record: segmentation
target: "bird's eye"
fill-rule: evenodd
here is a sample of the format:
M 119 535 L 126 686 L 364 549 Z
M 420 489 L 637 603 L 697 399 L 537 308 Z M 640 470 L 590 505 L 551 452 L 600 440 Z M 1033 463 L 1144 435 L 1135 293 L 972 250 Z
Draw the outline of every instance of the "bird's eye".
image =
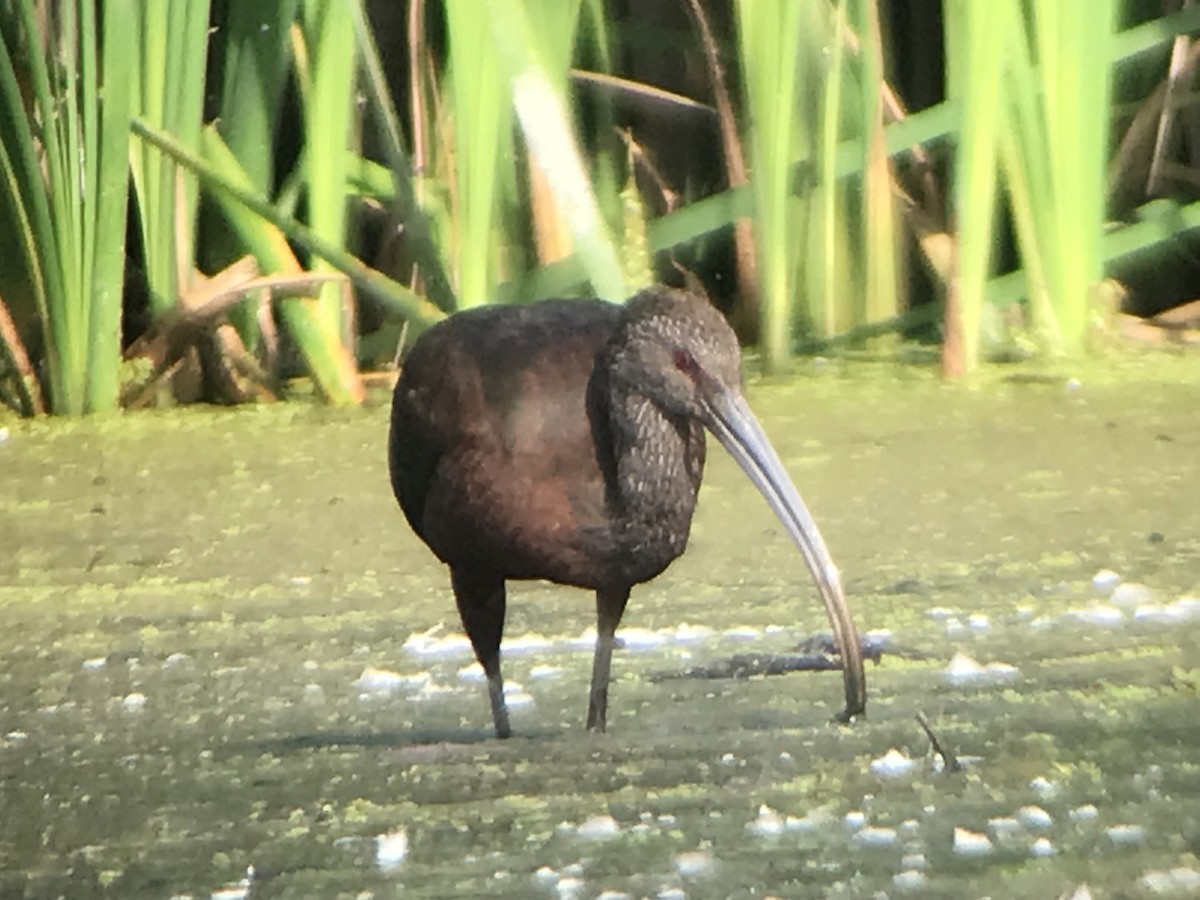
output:
M 699 366 L 692 354 L 684 348 L 675 348 L 673 352 L 673 361 L 676 368 L 694 381 L 699 373 Z

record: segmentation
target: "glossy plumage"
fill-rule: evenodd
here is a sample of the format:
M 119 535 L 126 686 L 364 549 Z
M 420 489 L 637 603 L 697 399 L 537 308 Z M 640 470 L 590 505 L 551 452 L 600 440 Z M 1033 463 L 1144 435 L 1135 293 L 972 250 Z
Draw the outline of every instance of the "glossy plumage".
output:
M 510 734 L 499 659 L 508 579 L 542 579 L 597 591 L 598 635 L 587 722 L 589 728 L 604 731 L 613 636 L 633 585 L 652 579 L 685 550 L 704 464 L 706 427 L 719 436 L 781 515 L 790 516 L 788 503 L 800 507 L 790 528 L 819 582 L 846 660 L 847 716 L 863 711 L 865 692 L 857 637 L 842 600 L 837 575 L 812 522 L 741 397 L 740 348 L 720 314 L 705 301 L 684 292 L 655 287 L 620 306 L 600 301 L 557 300 L 522 306 L 487 307 L 455 315 L 427 331 L 410 351 L 394 393 L 389 448 L 392 487 L 412 528 L 449 567 L 461 619 L 487 676 L 496 733 Z

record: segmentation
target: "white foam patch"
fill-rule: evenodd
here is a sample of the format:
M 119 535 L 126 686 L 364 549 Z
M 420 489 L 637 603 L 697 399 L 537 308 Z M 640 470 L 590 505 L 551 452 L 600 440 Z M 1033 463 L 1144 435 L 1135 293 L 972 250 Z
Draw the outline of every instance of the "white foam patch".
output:
M 633 627 L 621 630 L 616 634 L 626 649 L 634 650 L 658 647 L 666 643 L 671 639 L 668 632 Z
M 710 852 L 699 850 L 694 851 L 686 851 L 676 854 L 674 861 L 674 866 L 677 873 L 686 878 L 701 878 L 711 875 L 715 868 L 715 860 Z
M 999 662 L 992 662 L 984 666 L 965 654 L 960 652 L 953 657 L 944 672 L 944 677 L 953 684 L 962 685 L 994 685 L 1014 682 L 1018 678 L 1019 670 L 1010 664 Z
M 431 681 L 432 677 L 428 671 L 406 676 L 392 670 L 368 666 L 352 684 L 361 691 L 369 693 L 391 693 L 400 691 L 419 690 L 425 687 Z
M 591 818 L 580 824 L 575 830 L 580 837 L 593 840 L 610 838 L 619 834 L 620 828 L 613 816 L 605 815 Z
M 402 827 L 388 832 L 379 834 L 375 838 L 375 856 L 377 866 L 384 871 L 392 871 L 401 865 L 407 857 L 409 850 L 409 838 L 406 830 Z
M 1114 844 L 1123 845 L 1135 845 L 1144 843 L 1146 838 L 1145 828 L 1139 825 L 1129 824 L 1117 824 L 1106 829 L 1106 834 Z
M 523 686 L 519 682 L 505 682 L 504 689 L 504 694 L 506 705 L 511 709 L 515 709 L 528 708 L 534 704 L 534 700 L 533 696 L 526 692 Z
M 1073 822 L 1080 823 L 1094 821 L 1098 816 L 1098 810 L 1096 806 L 1092 804 L 1084 804 L 1069 811 L 1068 816 Z
M 486 681 L 486 676 L 480 664 L 476 661 L 460 668 L 457 672 L 457 677 L 459 681 L 471 683 L 477 683 Z
M 560 879 L 555 886 L 558 897 L 568 900 L 577 896 L 582 892 L 586 885 L 583 879 L 575 876 L 568 876 Z
M 1124 624 L 1126 616 L 1123 611 L 1112 605 L 1098 604 L 1093 604 L 1087 607 L 1073 609 L 1066 612 L 1066 617 L 1085 624 L 1110 627 Z
M 553 639 L 536 632 L 532 632 L 504 638 L 502 645 L 503 652 L 508 655 L 545 651 L 551 648 L 554 643 Z
M 754 640 L 762 637 L 763 633 L 762 629 L 749 626 L 736 626 L 724 630 L 721 636 L 732 639 L 737 639 Z
M 1030 781 L 1029 788 L 1040 797 L 1047 800 L 1052 800 L 1058 795 L 1059 789 L 1057 784 L 1039 775 Z
M 1105 594 L 1110 594 L 1122 581 L 1121 576 L 1116 572 L 1110 569 L 1105 568 L 1100 570 L 1093 576 L 1092 581 L 1093 587 L 1098 591 Z
M 1179 867 L 1168 870 L 1148 870 L 1139 880 L 1139 884 L 1151 893 L 1179 896 L 1195 896 L 1200 893 L 1200 872 L 1193 868 Z
M 952 851 L 957 855 L 967 857 L 980 857 L 991 853 L 993 848 L 991 840 L 984 834 L 976 832 L 960 827 L 955 827 L 953 835 Z
M 897 749 L 891 748 L 881 757 L 870 762 L 870 771 L 881 778 L 898 778 L 909 774 L 916 765 L 915 761 Z
M 255 867 L 251 864 L 247 869 L 244 877 L 236 882 L 230 883 L 217 890 L 210 893 L 210 900 L 244 900 L 249 896 L 255 877 Z
M 1049 839 L 1044 837 L 1036 839 L 1030 847 L 1030 855 L 1035 858 L 1048 858 L 1057 854 L 1057 851 Z
M 782 833 L 784 829 L 784 821 L 774 809 L 765 804 L 760 806 L 757 818 L 747 824 L 746 829 L 759 836 L 774 836 Z
M 412 634 L 405 641 L 401 648 L 412 655 L 424 657 L 454 657 L 474 654 L 467 636 L 460 634 L 441 635 L 442 625 L 437 625 L 425 632 Z
M 597 633 L 595 627 L 587 627 L 576 636 L 568 638 L 565 641 L 570 647 L 578 649 L 594 647 L 597 639 Z
M 856 832 L 853 839 L 856 844 L 862 847 L 870 848 L 889 847 L 894 845 L 897 840 L 897 831 L 891 827 L 867 826 Z
M 1149 587 L 1143 584 L 1134 582 L 1124 582 L 1115 586 L 1110 595 L 1110 599 L 1113 604 L 1120 606 L 1134 606 L 1151 602 L 1153 598 L 1153 593 Z
M 835 819 L 828 807 L 819 807 L 808 811 L 803 817 L 788 816 L 785 821 L 785 828 L 790 831 L 795 831 L 805 833 L 816 831 L 827 827 Z
M 1006 817 L 995 817 L 988 820 L 988 828 L 997 839 L 1004 839 L 1012 836 L 1021 830 L 1021 823 L 1017 818 L 1005 816 Z
M 1196 615 L 1196 611 L 1177 602 L 1168 605 L 1150 604 L 1143 604 L 1138 606 L 1133 613 L 1133 618 L 1135 622 L 1172 625 L 1187 622 Z
M 1185 611 L 1189 618 L 1200 617 L 1200 597 L 1185 595 L 1179 598 L 1174 602 L 1173 606 Z
M 531 667 L 529 675 L 533 680 L 542 680 L 552 678 L 560 675 L 563 671 L 562 667 L 542 664 Z
M 691 642 L 704 640 L 712 636 L 714 633 L 713 629 L 707 626 L 699 625 L 695 625 L 688 623 L 682 623 L 674 629 L 674 639 L 680 642 Z
M 914 869 L 910 869 L 898 873 L 894 875 L 892 881 L 895 888 L 900 891 L 905 893 L 919 891 L 924 889 L 926 884 L 926 877 L 923 872 Z
M 1037 830 L 1045 830 L 1053 824 L 1053 820 L 1049 813 L 1040 806 L 1028 805 L 1019 809 L 1016 814 L 1018 821 L 1027 828 Z

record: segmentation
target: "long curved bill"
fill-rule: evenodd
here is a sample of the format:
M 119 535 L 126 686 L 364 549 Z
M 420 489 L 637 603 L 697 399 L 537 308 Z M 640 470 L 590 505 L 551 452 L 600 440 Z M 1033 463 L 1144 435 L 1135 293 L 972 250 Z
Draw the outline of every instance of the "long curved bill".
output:
M 738 393 L 714 384 L 704 394 L 704 403 L 709 415 L 706 424 L 763 495 L 801 552 L 816 583 L 827 612 L 842 662 L 846 702 L 846 708 L 838 719 L 848 722 L 865 712 L 866 682 L 859 637 L 846 603 L 839 572 L 815 523 L 758 421 L 742 397 Z

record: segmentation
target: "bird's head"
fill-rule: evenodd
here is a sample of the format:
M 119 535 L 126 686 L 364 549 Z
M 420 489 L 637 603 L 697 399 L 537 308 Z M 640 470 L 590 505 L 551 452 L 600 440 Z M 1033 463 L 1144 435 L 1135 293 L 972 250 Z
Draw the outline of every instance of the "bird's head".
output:
M 847 705 L 843 715 L 847 720 L 863 712 L 866 698 L 865 677 L 858 637 L 843 594 L 840 577 L 819 530 L 743 395 L 739 345 L 727 323 L 707 301 L 685 292 L 659 287 L 644 291 L 628 302 L 623 322 L 609 347 L 609 369 L 612 386 L 628 396 L 639 396 L 669 416 L 686 416 L 700 421 L 716 437 L 761 492 L 801 552 L 815 580 L 830 619 L 843 662 Z
M 739 346 L 735 335 L 720 313 L 705 299 L 688 292 L 664 287 L 654 287 L 641 292 L 626 303 L 624 321 L 612 346 L 611 371 L 614 382 L 630 393 L 644 397 L 667 414 L 699 419 L 708 426 L 713 398 L 726 392 L 741 396 L 742 381 Z

